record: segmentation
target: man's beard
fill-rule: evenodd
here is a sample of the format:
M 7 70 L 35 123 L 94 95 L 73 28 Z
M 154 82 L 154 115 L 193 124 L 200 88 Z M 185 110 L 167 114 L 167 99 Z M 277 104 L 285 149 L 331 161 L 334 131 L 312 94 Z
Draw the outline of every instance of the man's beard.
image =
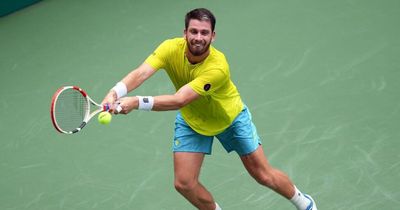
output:
M 201 44 L 201 48 L 200 46 L 199 48 L 195 46 L 197 44 L 189 43 L 188 41 L 187 46 L 188 44 L 188 48 L 190 52 L 193 56 L 200 56 L 207 52 L 208 48 L 209 49 L 211 42 L 207 44 L 207 43 L 203 46 L 202 42 Z

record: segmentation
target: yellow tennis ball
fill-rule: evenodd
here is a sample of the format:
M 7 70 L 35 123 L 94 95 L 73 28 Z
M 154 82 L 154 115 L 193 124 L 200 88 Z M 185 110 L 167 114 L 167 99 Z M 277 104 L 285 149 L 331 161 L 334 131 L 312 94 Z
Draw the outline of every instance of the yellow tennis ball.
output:
M 110 123 L 112 118 L 112 116 L 109 112 L 105 111 L 103 112 L 101 112 L 98 116 L 98 120 L 100 124 L 106 125 Z

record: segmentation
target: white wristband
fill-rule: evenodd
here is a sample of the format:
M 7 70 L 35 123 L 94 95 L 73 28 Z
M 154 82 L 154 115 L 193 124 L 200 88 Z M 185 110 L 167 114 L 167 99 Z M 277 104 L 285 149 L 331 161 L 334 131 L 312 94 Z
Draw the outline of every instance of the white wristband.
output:
M 138 110 L 140 110 L 151 111 L 153 107 L 154 103 L 154 98 L 151 96 L 137 96 L 138 98 L 139 103 Z
M 118 99 L 125 96 L 127 93 L 127 89 L 126 85 L 122 82 L 119 82 L 111 89 L 115 91 L 117 95 L 117 99 Z

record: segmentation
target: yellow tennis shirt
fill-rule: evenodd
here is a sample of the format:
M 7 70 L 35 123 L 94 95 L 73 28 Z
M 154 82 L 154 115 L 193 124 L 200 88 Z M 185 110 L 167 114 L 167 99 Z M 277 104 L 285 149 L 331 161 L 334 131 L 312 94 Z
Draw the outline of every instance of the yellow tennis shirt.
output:
M 165 69 L 177 91 L 183 86 L 187 84 L 197 93 L 201 96 L 196 100 L 190 103 L 181 109 L 182 116 L 191 128 L 202 135 L 211 136 L 217 135 L 226 129 L 233 121 L 243 108 L 243 104 L 236 87 L 230 79 L 230 75 L 229 66 L 223 53 L 222 53 L 210 45 L 210 54 L 203 62 L 196 64 L 191 64 L 185 56 L 185 51 L 187 47 L 185 38 L 176 38 L 165 41 L 144 61 L 155 69 Z

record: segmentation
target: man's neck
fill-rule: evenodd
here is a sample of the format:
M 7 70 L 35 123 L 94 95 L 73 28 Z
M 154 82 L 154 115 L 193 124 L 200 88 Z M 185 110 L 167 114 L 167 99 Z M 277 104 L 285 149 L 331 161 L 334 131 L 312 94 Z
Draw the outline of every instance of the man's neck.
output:
M 187 48 L 185 54 L 188 60 L 191 64 L 196 64 L 201 62 L 205 60 L 210 53 L 210 49 L 209 49 L 204 53 L 202 55 L 196 56 L 191 53 Z

